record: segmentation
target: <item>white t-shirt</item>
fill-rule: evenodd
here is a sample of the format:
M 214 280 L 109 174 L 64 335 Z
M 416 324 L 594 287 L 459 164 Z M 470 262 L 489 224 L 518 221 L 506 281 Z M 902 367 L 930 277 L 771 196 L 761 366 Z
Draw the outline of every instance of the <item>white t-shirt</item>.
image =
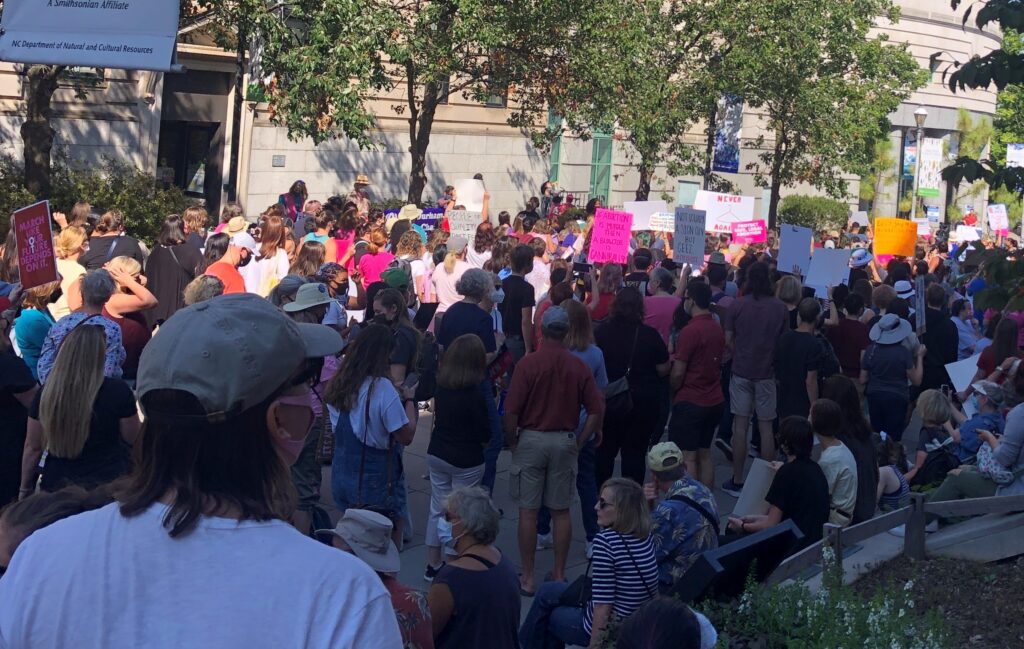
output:
M 542 262 L 535 257 L 532 271 L 524 276 L 527 282 L 533 286 L 536 295 L 544 295 L 550 290 L 550 265 Z
M 401 401 L 401 397 L 389 378 L 377 377 L 375 381 L 372 398 L 369 409 L 370 429 L 366 434 L 366 402 L 370 379 L 365 380 L 360 389 L 357 405 L 348 413 L 350 423 L 357 439 L 362 442 L 365 436 L 367 446 L 379 449 L 388 449 L 391 432 L 398 430 L 407 424 L 409 420 Z M 329 405 L 329 411 L 332 427 L 336 429 L 341 412 Z
M 850 451 L 843 443 L 839 445 L 825 448 L 822 452 L 818 462 L 828 482 L 831 497 L 829 522 L 838 525 L 848 525 L 851 519 L 840 514 L 835 510 L 841 510 L 852 516 L 856 502 L 857 488 L 857 473 L 855 459 Z
M 289 264 L 287 253 L 283 248 L 279 248 L 274 255 L 258 260 L 254 259 L 246 265 L 238 269 L 244 280 L 247 292 L 256 294 L 266 297 L 275 284 L 288 274 Z
M 491 259 L 492 251 L 488 249 L 481 253 L 477 253 L 471 243 L 467 248 L 467 255 L 466 261 L 473 267 L 482 269 L 486 262 Z
M 437 310 L 438 314 L 443 313 L 453 304 L 461 300 L 463 296 L 458 293 L 455 288 L 456 283 L 471 266 L 463 260 L 457 260 L 453 271 L 450 275 L 446 270 L 443 263 L 435 266 L 431 279 L 439 305 Z
M 68 518 L 32 534 L 17 550 L 6 574 L 0 581 L 0 648 L 44 647 L 55 649 L 90 647 L 141 649 L 292 647 L 307 649 L 400 649 L 402 643 L 390 597 L 376 574 L 359 559 L 302 535 L 294 527 L 280 520 L 260 522 L 204 517 L 190 534 L 172 540 L 161 521 L 168 508 L 158 503 L 139 515 L 125 519 L 114 505 Z

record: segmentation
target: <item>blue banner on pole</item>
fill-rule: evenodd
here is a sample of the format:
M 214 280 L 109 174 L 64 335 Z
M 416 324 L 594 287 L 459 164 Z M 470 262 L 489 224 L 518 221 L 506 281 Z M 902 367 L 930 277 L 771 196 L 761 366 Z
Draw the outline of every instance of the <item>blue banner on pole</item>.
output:
M 712 169 L 717 172 L 735 173 L 739 172 L 740 152 L 740 133 L 742 125 L 743 111 L 743 99 L 734 95 L 726 94 L 718 102 L 714 153 Z

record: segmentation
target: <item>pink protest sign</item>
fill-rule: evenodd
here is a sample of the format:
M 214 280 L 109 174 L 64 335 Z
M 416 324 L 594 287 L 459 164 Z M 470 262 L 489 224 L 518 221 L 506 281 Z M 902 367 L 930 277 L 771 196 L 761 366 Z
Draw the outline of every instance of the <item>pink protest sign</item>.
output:
M 767 228 L 764 220 L 756 220 L 752 221 L 734 222 L 731 225 L 732 238 L 734 243 L 743 244 L 764 243 L 767 239 Z
M 624 264 L 627 260 L 633 215 L 629 212 L 617 211 L 601 208 L 596 211 L 588 257 L 588 261 L 592 263 L 610 262 Z
M 56 268 L 48 201 L 42 201 L 20 209 L 13 213 L 13 223 L 18 251 L 18 262 L 22 286 L 26 289 L 32 288 L 55 281 L 59 278 Z

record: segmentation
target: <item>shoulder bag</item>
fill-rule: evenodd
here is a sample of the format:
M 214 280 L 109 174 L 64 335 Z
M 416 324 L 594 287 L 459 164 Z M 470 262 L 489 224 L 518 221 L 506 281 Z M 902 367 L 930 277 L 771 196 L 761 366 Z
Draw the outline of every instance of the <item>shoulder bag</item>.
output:
M 330 417 L 327 405 L 324 402 L 316 388 L 312 387 L 312 391 L 321 405 L 321 419 L 318 434 L 318 439 L 315 451 L 315 460 L 319 465 L 328 466 L 332 464 L 335 451 L 335 437 L 334 432 L 330 423 Z
M 606 409 L 606 414 L 619 415 L 625 415 L 632 411 L 634 405 L 629 382 L 629 376 L 634 359 L 639 330 L 643 325 L 639 324 L 635 332 L 630 357 L 626 372 L 623 376 L 609 383 L 604 390 Z
M 574 580 L 562 593 L 559 597 L 558 602 L 559 606 L 564 606 L 574 608 L 584 608 L 592 598 L 592 580 L 590 574 L 592 559 L 588 559 L 588 563 L 585 573 Z
M 367 503 L 363 498 L 363 482 L 366 452 L 370 422 L 370 407 L 374 380 L 372 379 L 368 388 L 364 418 L 364 434 L 362 443 L 358 478 L 357 495 L 357 504 L 352 505 L 353 508 L 370 510 L 382 515 L 392 521 L 396 520 L 396 512 L 387 506 Z M 393 492 L 392 463 L 392 439 L 389 434 L 388 440 L 386 464 L 386 484 L 384 498 L 385 503 L 388 502 Z

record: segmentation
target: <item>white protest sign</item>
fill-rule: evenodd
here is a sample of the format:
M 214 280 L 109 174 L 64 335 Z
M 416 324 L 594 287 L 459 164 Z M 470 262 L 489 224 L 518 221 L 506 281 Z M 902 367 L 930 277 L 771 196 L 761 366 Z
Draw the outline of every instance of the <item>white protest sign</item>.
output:
M 804 284 L 815 289 L 816 297 L 821 298 L 828 298 L 828 287 L 847 283 L 849 276 L 849 261 L 851 250 L 847 249 L 828 249 L 822 248 L 814 250 Z M 785 270 L 780 265 L 780 270 Z
M 751 197 L 711 192 L 702 190 L 697 192 L 694 204 L 694 209 L 703 210 L 707 213 L 705 225 L 705 229 L 710 232 L 731 234 L 733 222 L 755 221 L 755 199 Z
M 702 266 L 704 262 L 705 236 L 705 221 L 706 215 L 704 211 L 682 207 L 677 207 L 675 213 L 675 233 L 673 251 L 673 261 L 678 264 L 690 264 L 694 269 Z
M 659 212 L 651 215 L 648 229 L 652 231 L 665 232 L 674 232 L 675 228 L 675 215 L 671 212 Z
M 767 513 L 770 507 L 765 498 L 777 471 L 771 463 L 759 458 L 754 459 L 740 495 L 732 512 L 734 516 L 762 515 Z
M 916 218 L 911 220 L 917 224 L 917 234 L 920 236 L 931 236 L 931 232 L 929 219 L 927 218 Z
M 1008 168 L 1013 167 L 1024 167 L 1024 144 L 1020 143 L 1011 143 L 1007 145 L 1006 158 L 1006 165 Z
M 455 198 L 455 204 L 464 207 L 466 211 L 482 212 L 483 206 L 483 199 L 485 191 L 483 181 L 475 179 L 457 180 L 453 185 L 456 193 Z
M 471 245 L 477 229 L 481 222 L 481 213 L 478 211 L 460 210 L 450 210 L 447 214 L 451 236 L 460 236 L 469 240 Z
M 977 364 L 980 354 L 976 354 L 966 359 L 945 365 L 946 371 L 954 388 L 958 392 L 963 392 L 970 384 L 977 372 Z
M 778 262 L 777 267 L 780 272 L 791 273 L 796 266 L 800 275 L 806 274 L 810 262 L 813 233 L 810 228 L 791 225 L 780 225 L 780 238 Z
M 651 230 L 650 223 L 651 216 L 657 213 L 668 211 L 667 202 L 660 200 L 654 201 L 628 201 L 623 203 L 623 211 L 630 212 L 633 216 L 633 223 L 631 228 L 633 231 L 642 230 Z
M 0 30 L 0 60 L 11 62 L 166 71 L 170 70 L 177 33 L 180 3 L 169 1 L 109 0 L 8 0 L 4 2 L 2 26 Z
M 1005 233 L 1009 228 L 1008 215 L 1006 205 L 1001 203 L 987 205 L 987 213 L 990 229 L 996 233 Z
M 962 242 L 966 242 L 979 240 L 981 237 L 978 229 L 970 226 L 962 225 L 957 225 L 956 232 L 957 241 Z

